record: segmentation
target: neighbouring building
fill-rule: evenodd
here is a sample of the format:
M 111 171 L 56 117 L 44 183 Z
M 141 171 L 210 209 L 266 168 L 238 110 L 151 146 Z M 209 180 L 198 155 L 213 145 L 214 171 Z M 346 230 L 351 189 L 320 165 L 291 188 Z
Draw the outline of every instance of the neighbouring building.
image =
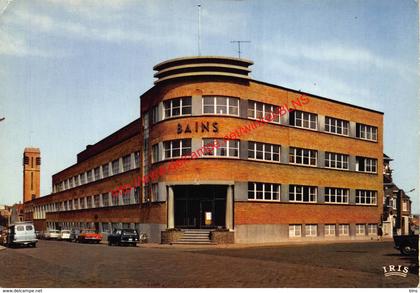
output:
M 383 211 L 382 220 L 382 226 L 384 237 L 391 237 L 394 235 L 407 235 L 410 233 L 411 213 L 411 202 L 410 198 L 403 189 L 401 189 L 393 182 L 391 164 L 392 159 L 385 154 L 383 156 L 384 167 L 383 171 L 384 191 Z
M 25 211 L 32 216 L 38 230 L 48 228 L 93 227 L 105 233 L 116 227 L 131 227 L 148 234 L 151 242 L 160 242 L 162 232 L 177 230 L 183 231 L 196 230 L 229 231 L 236 243 L 271 242 L 298 239 L 358 239 L 376 237 L 383 210 L 383 145 L 383 113 L 362 107 L 252 79 L 249 60 L 226 57 L 202 56 L 171 59 L 155 66 L 155 85 L 140 97 L 140 118 L 77 154 L 77 163 L 54 175 L 52 179 L 52 193 L 25 203 Z M 168 170 L 139 187 L 123 189 L 118 197 L 111 193 L 118 186 L 130 184 L 138 178 L 164 168 Z M 223 146 L 206 149 L 195 159 L 188 160 L 179 168 L 169 168 L 176 159 L 193 154 L 212 142 Z M 248 126 L 280 107 L 285 111 L 262 127 L 243 131 Z M 224 137 L 236 129 L 241 129 L 237 136 Z
M 40 169 L 41 161 L 40 152 L 39 148 L 25 148 L 23 156 L 23 203 L 25 203 L 39 197 L 40 195 Z

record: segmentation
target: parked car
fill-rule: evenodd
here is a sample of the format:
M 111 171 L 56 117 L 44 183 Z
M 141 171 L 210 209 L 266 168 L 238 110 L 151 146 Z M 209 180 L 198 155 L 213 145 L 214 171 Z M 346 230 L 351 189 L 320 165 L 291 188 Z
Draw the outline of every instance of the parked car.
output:
M 9 226 L 7 230 L 6 235 L 5 245 L 9 247 L 20 246 L 29 246 L 36 247 L 37 240 L 36 237 L 35 230 L 34 226 L 32 222 L 22 222 Z
M 90 229 L 82 229 L 80 233 L 77 238 L 77 242 L 86 243 L 94 243 L 98 244 L 102 239 L 102 235 L 98 233 L 94 230 Z
M 58 239 L 60 234 L 59 230 L 53 229 L 48 229 L 44 234 L 44 239 L 49 240 L 53 239 L 56 240 Z
M 71 231 L 69 230 L 61 230 L 58 238 L 60 240 L 64 240 L 71 241 Z
M 108 235 L 108 244 L 109 246 L 116 245 L 129 245 L 136 246 L 139 241 L 139 236 L 136 230 L 132 229 L 115 229 L 112 234 Z
M 395 249 L 400 250 L 400 252 L 404 255 L 410 255 L 414 254 L 418 251 L 419 235 L 397 235 L 393 236 L 395 246 L 394 247 Z

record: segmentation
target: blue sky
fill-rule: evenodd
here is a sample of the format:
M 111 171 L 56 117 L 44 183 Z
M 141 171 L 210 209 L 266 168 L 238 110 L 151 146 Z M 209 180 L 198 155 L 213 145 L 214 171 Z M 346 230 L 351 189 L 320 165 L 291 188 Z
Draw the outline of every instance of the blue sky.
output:
M 40 147 L 42 154 L 41 193 L 45 195 L 51 193 L 51 175 L 75 163 L 78 152 L 135 119 L 139 116 L 139 96 L 153 85 L 153 65 L 170 58 L 197 54 L 197 4 L 202 4 L 202 55 L 236 56 L 236 48 L 230 40 L 251 40 L 252 44 L 243 44 L 243 56 L 254 61 L 252 76 L 256 79 L 385 112 L 385 152 L 393 158 L 394 180 L 404 190 L 417 189 L 411 195 L 418 213 L 419 163 L 418 45 L 418 4 L 415 0 L 397 1 L 243 1 L 238 0 L 188 1 L 70 0 L 14 1 L 0 0 L 0 117 L 5 116 L 6 120 L 0 123 L 0 204 L 11 204 L 22 199 L 22 151 L 27 146 Z

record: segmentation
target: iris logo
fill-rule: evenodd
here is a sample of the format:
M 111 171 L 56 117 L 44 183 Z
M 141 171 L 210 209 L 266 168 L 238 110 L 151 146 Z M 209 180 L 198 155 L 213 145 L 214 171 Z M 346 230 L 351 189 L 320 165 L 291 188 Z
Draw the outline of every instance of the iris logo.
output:
M 385 277 L 394 276 L 407 277 L 407 274 L 409 270 L 409 268 L 405 266 L 399 265 L 397 266 L 393 265 L 390 265 L 386 266 L 381 267 L 383 268 Z

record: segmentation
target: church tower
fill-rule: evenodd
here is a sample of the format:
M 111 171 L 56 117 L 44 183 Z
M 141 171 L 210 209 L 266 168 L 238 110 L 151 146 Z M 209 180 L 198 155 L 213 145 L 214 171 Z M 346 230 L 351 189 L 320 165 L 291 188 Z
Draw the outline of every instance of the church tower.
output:
M 40 196 L 40 167 L 41 163 L 40 152 L 39 148 L 25 148 L 23 156 L 23 203 L 27 202 L 31 200 Z

